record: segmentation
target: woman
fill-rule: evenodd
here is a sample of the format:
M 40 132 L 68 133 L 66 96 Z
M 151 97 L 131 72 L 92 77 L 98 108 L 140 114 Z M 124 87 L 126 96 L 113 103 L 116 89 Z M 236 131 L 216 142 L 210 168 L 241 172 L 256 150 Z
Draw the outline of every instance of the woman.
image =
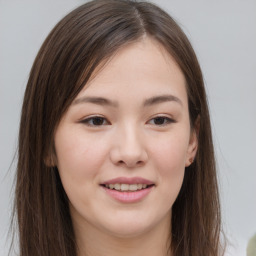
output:
M 200 67 L 194 52 L 187 38 L 172 18 L 162 10 L 152 4 L 143 2 L 108 0 L 96 0 L 83 5 L 70 13 L 59 22 L 46 39 L 39 52 L 32 68 L 25 93 L 20 126 L 16 192 L 16 205 L 20 243 L 20 255 L 162 255 L 220 255 L 220 211 L 213 146 L 207 102 Z

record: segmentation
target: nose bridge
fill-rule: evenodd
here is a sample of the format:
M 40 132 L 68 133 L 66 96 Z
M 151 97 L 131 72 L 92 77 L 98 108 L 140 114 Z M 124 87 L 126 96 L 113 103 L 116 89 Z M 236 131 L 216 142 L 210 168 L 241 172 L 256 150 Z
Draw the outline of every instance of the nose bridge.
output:
M 136 166 L 136 165 L 145 163 L 147 159 L 147 155 L 146 150 L 143 139 L 142 132 L 139 127 L 140 126 L 136 125 L 133 121 L 128 123 L 124 124 L 117 129 L 117 139 L 114 145 L 113 151 L 112 158 L 116 164 L 124 164 L 129 167 L 131 167 Z
M 134 154 L 139 152 L 142 146 L 140 132 L 137 126 L 132 124 L 126 124 L 121 130 L 120 137 L 120 141 L 123 143 L 120 143 L 121 148 L 124 152 L 132 154 L 133 152 Z

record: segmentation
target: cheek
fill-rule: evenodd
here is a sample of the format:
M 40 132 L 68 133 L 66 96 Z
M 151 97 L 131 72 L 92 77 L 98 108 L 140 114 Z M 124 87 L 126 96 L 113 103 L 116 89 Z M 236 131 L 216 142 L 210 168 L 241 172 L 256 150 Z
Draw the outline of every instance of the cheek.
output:
M 184 136 L 180 136 L 176 134 L 176 136 L 165 136 L 165 138 L 159 138 L 155 141 L 154 145 L 151 149 L 151 159 L 153 164 L 156 171 L 157 179 L 157 185 L 158 197 L 154 200 L 158 202 L 157 207 L 165 212 L 170 212 L 171 209 L 180 191 L 183 182 L 185 170 L 185 161 L 187 149 L 187 137 L 184 133 Z
M 154 162 L 155 168 L 159 175 L 159 182 L 171 183 L 172 187 L 177 185 L 177 186 L 181 185 L 183 179 L 185 168 L 186 159 L 188 144 L 188 139 L 185 133 L 184 136 L 168 136 L 155 142 L 150 153 Z
M 84 183 L 85 180 L 89 180 L 95 176 L 99 170 L 106 156 L 107 149 L 104 143 L 99 144 L 98 141 L 92 138 L 85 137 L 83 133 L 76 130 L 76 132 L 72 132 L 72 128 L 67 130 L 59 131 L 55 137 L 55 144 L 57 159 L 57 164 L 61 178 L 65 183 L 65 180 L 71 180 L 77 184 Z
M 167 139 L 161 142 L 159 141 L 158 143 L 154 144 L 154 150 L 150 152 L 154 155 L 156 160 L 159 159 L 158 163 L 164 166 L 171 166 L 173 167 L 178 166 L 176 167 L 181 166 L 185 167 L 185 161 L 187 153 L 187 144 L 186 140 L 177 138 L 173 138 L 175 139 Z
M 105 160 L 107 151 L 106 144 L 101 139 L 101 143 L 92 136 L 85 136 L 83 130 L 76 130 L 72 131 L 72 128 L 68 129 L 59 129 L 55 136 L 55 146 L 57 158 L 57 165 L 62 184 L 72 206 L 76 209 L 80 209 L 79 212 L 82 212 L 83 207 L 90 208 L 91 202 L 88 197 L 83 195 L 90 195 L 95 192 L 97 177 Z

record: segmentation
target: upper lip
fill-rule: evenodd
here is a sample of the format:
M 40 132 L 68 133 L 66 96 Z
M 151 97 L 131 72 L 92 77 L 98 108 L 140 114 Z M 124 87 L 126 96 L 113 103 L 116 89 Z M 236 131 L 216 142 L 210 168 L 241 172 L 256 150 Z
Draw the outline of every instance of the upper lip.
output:
M 141 177 L 118 177 L 110 180 L 104 181 L 104 182 L 100 184 L 104 185 L 103 184 L 105 185 L 110 184 L 141 184 L 151 185 L 155 183 L 151 181 L 143 178 Z

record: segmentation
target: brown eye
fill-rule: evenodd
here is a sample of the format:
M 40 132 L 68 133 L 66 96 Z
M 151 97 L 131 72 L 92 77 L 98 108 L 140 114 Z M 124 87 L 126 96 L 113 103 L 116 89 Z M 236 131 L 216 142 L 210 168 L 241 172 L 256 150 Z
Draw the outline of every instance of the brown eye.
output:
M 168 124 L 176 122 L 174 120 L 168 117 L 163 116 L 159 116 L 157 117 L 156 117 L 150 120 L 149 123 L 157 126 L 163 126 Z
M 97 117 L 92 119 L 92 124 L 95 125 L 103 125 L 104 123 L 104 119 L 102 118 Z
M 162 117 L 158 117 L 154 119 L 154 124 L 159 125 L 163 125 L 165 123 L 166 119 L 167 118 Z
M 109 122 L 104 118 L 99 116 L 95 116 L 93 117 L 87 118 L 81 121 L 81 123 L 85 124 L 89 126 L 98 126 L 109 125 Z

